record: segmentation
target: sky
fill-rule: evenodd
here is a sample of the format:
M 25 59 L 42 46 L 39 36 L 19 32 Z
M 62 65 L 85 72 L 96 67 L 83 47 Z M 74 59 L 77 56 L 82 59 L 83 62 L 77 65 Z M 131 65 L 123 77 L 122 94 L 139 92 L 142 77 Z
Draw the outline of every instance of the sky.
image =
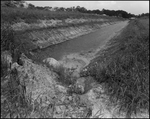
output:
M 143 13 L 148 13 L 149 11 L 149 1 L 27 1 L 27 3 L 30 3 L 36 6 L 40 6 L 45 7 L 43 6 L 56 7 L 64 7 L 64 8 L 76 6 L 84 7 L 89 10 L 92 10 L 97 9 L 102 10 L 104 7 L 104 9 L 115 10 L 123 10 L 129 13 L 131 13 L 137 15 Z

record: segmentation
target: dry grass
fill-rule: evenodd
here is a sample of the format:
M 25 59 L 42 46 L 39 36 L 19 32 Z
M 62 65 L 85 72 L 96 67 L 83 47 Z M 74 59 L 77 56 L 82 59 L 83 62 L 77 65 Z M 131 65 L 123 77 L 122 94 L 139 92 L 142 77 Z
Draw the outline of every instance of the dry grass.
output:
M 62 84 L 66 86 L 73 85 L 75 83 L 75 79 L 72 75 L 73 72 L 69 69 L 64 67 L 62 65 L 60 66 L 56 69 L 53 71 L 56 72 L 58 75 L 58 81 L 62 83 Z
M 3 7 L 1 9 L 2 12 L 1 13 L 2 20 L 12 22 L 18 22 L 23 20 L 27 23 L 33 23 L 37 22 L 38 19 L 44 20 L 47 19 L 58 19 L 75 18 L 82 18 L 80 17 L 85 18 L 109 18 L 106 16 L 101 16 L 89 14 L 77 12 L 70 12 L 64 11 L 66 12 L 61 11 L 57 12 L 53 11 L 40 10 L 36 9 L 31 9 L 19 8 Z
M 22 22 L 29 23 L 35 23 L 39 20 L 44 20 L 55 19 L 53 20 L 58 19 L 63 20 L 67 18 L 73 18 L 78 19 L 76 18 L 94 19 L 98 18 L 103 19 L 109 19 L 109 22 L 113 21 L 124 20 L 120 18 L 119 18 L 104 16 L 91 14 L 76 12 L 66 12 L 68 11 L 62 12 L 62 11 L 60 12 L 50 11 L 34 9 L 19 8 L 7 7 L 1 7 L 1 24 L 5 23 L 9 24 L 9 26 L 15 23 Z M 13 37 L 15 38 L 15 44 L 17 47 L 19 46 L 21 50 L 19 51 L 22 51 L 26 54 L 27 53 L 26 51 L 24 52 L 24 50 L 28 50 L 27 51 L 34 49 L 37 49 L 37 47 L 28 37 L 28 33 L 32 32 L 33 31 L 40 30 L 38 31 L 49 30 L 54 29 L 56 27 L 51 27 L 49 28 L 32 29 L 24 30 L 26 31 L 17 32 L 11 31 L 11 33 L 14 33 L 12 38 L 12 36 L 10 34 L 8 35 L 6 31 L 6 33 L 9 38 L 10 36 L 9 40 L 12 40 Z M 63 26 L 57 26 L 59 27 L 63 27 L 74 26 L 74 24 L 74 23 L 66 25 L 65 22 Z M 78 25 L 82 26 L 81 25 L 91 24 L 92 26 L 92 23 L 80 23 Z M 104 22 L 99 22 L 100 24 Z M 2 27 L 5 25 L 1 25 Z M 76 23 L 75 26 L 77 26 Z M 9 41 L 8 43 L 10 43 Z
M 14 43 L 14 37 L 15 33 L 11 27 L 12 26 L 8 23 L 4 22 L 1 21 L 1 51 L 8 50 L 11 52 L 12 49 L 13 51 L 14 45 L 13 47 Z
M 41 105 L 37 102 L 36 101 L 32 102 L 31 97 L 26 95 L 26 86 L 24 82 L 21 82 L 25 80 L 26 79 L 20 79 L 20 77 L 18 77 L 18 73 L 16 69 L 12 70 L 11 71 L 10 67 L 5 60 L 1 61 L 1 118 L 24 118 L 29 117 L 33 115 L 33 118 L 36 113 L 41 117 L 53 117 L 53 113 L 49 112 L 41 107 Z M 20 57 L 15 54 L 19 51 L 24 51 L 22 50 L 27 49 L 29 48 L 24 48 L 25 44 L 17 40 L 20 40 L 17 35 L 10 26 L 15 22 L 20 22 L 18 21 L 22 19 L 28 22 L 36 22 L 37 19 L 42 19 L 63 18 L 70 17 L 70 15 L 75 17 L 81 17 L 81 14 L 69 13 L 55 13 L 44 11 L 34 10 L 32 11 L 27 9 L 15 8 L 2 8 L 2 12 L 1 17 L 2 15 L 1 28 L 1 53 L 7 50 L 12 55 L 13 61 L 13 62 L 17 62 L 17 60 L 13 60 Z M 69 85 L 73 83 L 72 79 L 68 70 L 62 67 L 61 67 L 54 72 L 57 72 L 59 76 L 58 80 L 64 84 Z M 42 15 L 46 15 L 46 18 L 44 16 Z M 52 107 L 47 107 L 50 108 Z
M 8 23 L 2 21 L 1 24 L 1 117 L 3 118 L 5 117 L 9 118 L 18 117 L 25 117 L 26 113 L 30 110 L 30 105 L 29 100 L 30 99 L 25 96 L 25 85 L 20 82 L 20 79 L 19 79 L 17 70 L 11 70 L 11 63 L 14 62 L 14 57 L 17 58 L 18 58 L 17 53 L 16 55 L 15 50 L 19 48 L 15 41 L 15 33 L 10 26 L 11 26 L 10 23 L 6 22 Z M 6 56 L 3 55 L 7 55 L 5 51 L 9 52 L 11 58 L 12 57 L 13 57 L 12 60 L 8 59 L 9 60 L 8 62 Z
M 110 96 L 111 101 L 114 102 L 117 100 L 119 101 L 120 109 L 120 111 L 124 111 L 127 112 L 127 117 L 131 117 L 131 114 L 135 113 L 135 114 L 141 110 L 139 109 L 148 109 L 149 111 L 149 27 L 148 23 L 149 19 L 139 19 L 131 21 L 130 21 L 129 25 L 126 27 L 120 35 L 110 41 L 105 50 L 101 51 L 98 53 L 98 57 L 92 61 L 88 68 L 91 76 L 95 77 L 96 80 L 100 83 L 105 83 L 105 89 L 106 91 Z
M 1 116 L 2 118 L 6 117 L 9 118 L 22 117 L 22 118 L 27 116 L 29 112 L 30 112 L 32 107 L 31 108 L 31 103 L 30 98 L 27 97 L 25 93 L 26 93 L 26 88 L 25 83 L 21 83 L 19 77 L 18 78 L 18 73 L 16 69 L 9 71 L 6 77 L 1 77 Z

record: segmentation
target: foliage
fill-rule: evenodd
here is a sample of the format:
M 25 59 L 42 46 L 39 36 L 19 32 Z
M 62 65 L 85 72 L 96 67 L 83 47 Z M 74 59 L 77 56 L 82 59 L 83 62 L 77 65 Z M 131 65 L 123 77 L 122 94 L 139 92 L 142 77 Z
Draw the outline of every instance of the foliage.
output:
M 134 14 L 127 13 L 126 11 L 120 10 L 115 10 L 117 11 L 113 10 L 108 10 L 104 9 L 102 10 L 103 14 L 105 14 L 111 16 L 117 16 L 125 18 L 129 18 L 135 16 Z
M 17 35 L 16 31 L 13 30 L 11 26 L 11 23 L 2 21 L 1 24 L 1 52 L 5 51 L 9 51 L 11 54 L 14 62 L 15 61 L 21 56 L 18 56 L 22 53 L 20 52 L 25 52 L 26 54 L 27 49 L 23 46 L 25 46 L 24 43 L 22 43 L 20 39 L 16 38 L 17 36 Z
M 26 90 L 25 83 L 21 82 L 21 80 L 18 76 L 18 73 L 16 69 L 15 69 L 8 72 L 7 77 L 1 77 L 1 108 L 1 117 L 3 118 L 5 117 L 10 118 L 14 118 L 18 117 L 22 118 L 27 116 L 31 110 L 31 102 L 30 98 L 26 96 Z
M 7 21 L 11 23 L 15 23 L 23 21 L 27 23 L 33 23 L 37 22 L 38 19 L 43 20 L 54 19 L 58 19 L 75 18 L 99 18 L 102 16 L 99 16 L 81 13 L 77 12 L 61 11 L 56 11 L 58 12 L 45 10 L 37 9 L 33 9 L 19 8 L 3 7 L 0 9 L 2 10 L 1 14 L 1 18 L 3 21 Z
M 75 83 L 75 79 L 72 77 L 72 73 L 71 70 L 70 70 L 66 68 L 61 65 L 61 67 L 60 65 L 57 69 L 53 70 L 58 74 L 58 81 L 60 81 L 63 85 L 67 85 L 67 86 L 71 85 Z
M 12 56 L 14 62 L 14 57 L 18 58 L 19 56 L 16 55 L 15 52 L 16 49 L 20 49 L 16 46 L 18 46 L 18 44 L 16 44 L 15 38 L 15 34 L 16 34 L 11 27 L 11 23 L 7 22 L 1 21 L 1 58 L 1 111 L 2 109 L 1 113 L 2 113 L 1 117 L 9 117 L 11 118 L 19 115 L 22 117 L 25 117 L 20 115 L 25 114 L 26 113 L 23 108 L 27 106 L 29 106 L 27 97 L 25 97 L 25 87 L 22 83 L 21 85 L 20 79 L 19 79 L 17 70 L 11 70 L 10 64 L 9 66 L 7 59 L 2 54 L 7 55 L 5 51 L 7 51 L 8 55 L 9 53 L 11 58 Z M 9 61 L 9 63 L 12 63 L 12 61 Z M 16 52 L 19 53 L 19 50 Z
M 138 15 L 139 18 L 144 17 L 149 17 L 149 13 L 143 13 Z
M 14 41 L 14 37 L 15 33 L 11 27 L 9 23 L 7 23 L 1 22 L 1 51 L 7 50 L 10 51 L 12 50 L 14 46 L 13 45 Z

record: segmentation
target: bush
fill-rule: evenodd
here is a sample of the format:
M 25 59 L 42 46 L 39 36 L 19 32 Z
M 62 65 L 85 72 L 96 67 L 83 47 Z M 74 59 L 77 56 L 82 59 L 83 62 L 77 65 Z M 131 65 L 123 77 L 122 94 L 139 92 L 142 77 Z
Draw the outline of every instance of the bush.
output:
M 10 52 L 11 55 L 13 59 L 13 62 L 18 62 L 18 60 L 20 57 L 21 52 L 27 53 L 27 48 L 25 48 L 25 44 L 23 43 L 22 42 L 18 37 L 17 39 L 17 33 L 12 29 L 11 24 L 11 23 L 6 22 L 2 22 L 1 25 L 1 52 L 6 51 Z
M 4 118 L 13 118 L 18 117 L 22 118 L 27 116 L 30 112 L 32 107 L 31 104 L 31 98 L 27 97 L 26 94 L 26 88 L 25 83 L 21 82 L 21 80 L 18 76 L 18 73 L 16 69 L 12 70 L 7 75 L 7 79 L 6 77 L 2 77 L 6 79 L 1 80 L 1 117 Z
M 62 84 L 67 86 L 71 85 L 75 83 L 75 80 L 72 76 L 72 72 L 68 69 L 62 66 L 58 67 L 58 68 L 54 70 L 58 75 L 58 81 L 62 83 Z
M 13 43 L 14 45 L 14 37 L 15 33 L 11 27 L 11 24 L 6 22 L 4 23 L 3 21 L 1 24 L 1 51 L 7 50 L 11 52 L 12 52 L 12 51 L 14 47 Z
M 9 23 L 7 23 L 1 22 L 1 77 L 5 75 L 10 67 L 9 65 L 8 67 L 8 62 L 6 56 L 7 55 L 9 54 L 11 58 L 12 51 L 13 53 L 14 43 L 14 32 L 11 28 Z M 3 52 L 6 51 L 8 52 Z
M 1 111 L 1 117 L 13 118 L 16 117 L 25 117 L 27 114 L 30 108 L 29 97 L 28 99 L 25 95 L 25 84 L 22 84 L 20 80 L 22 80 L 18 77 L 18 73 L 16 69 L 12 70 L 11 69 L 10 67 L 11 63 L 15 61 L 18 62 L 20 51 L 19 42 L 16 41 L 15 38 L 16 33 L 15 33 L 11 27 L 11 23 L 3 21 L 1 23 Z M 16 58 L 17 60 L 14 59 Z

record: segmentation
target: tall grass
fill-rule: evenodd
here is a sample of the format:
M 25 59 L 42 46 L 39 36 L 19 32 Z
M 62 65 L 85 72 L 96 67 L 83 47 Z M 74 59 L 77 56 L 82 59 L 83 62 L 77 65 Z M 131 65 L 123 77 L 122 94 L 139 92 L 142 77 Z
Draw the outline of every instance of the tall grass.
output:
M 1 80 L 1 117 L 4 118 L 13 118 L 20 117 L 22 118 L 27 116 L 30 112 L 32 108 L 31 101 L 26 95 L 26 88 L 25 83 L 21 82 L 21 80 L 18 76 L 18 73 L 16 69 L 12 70 L 11 71 L 11 72 L 7 74 L 7 79 L 5 76 L 5 82 L 4 84 Z
M 119 101 L 120 109 L 120 111 L 124 111 L 126 112 L 126 116 L 129 117 L 134 113 L 136 114 L 138 112 L 142 109 L 148 109 L 149 111 L 149 25 L 147 25 L 149 20 L 140 19 L 138 20 L 130 21 L 129 25 L 126 27 L 120 35 L 110 41 L 108 45 L 106 46 L 107 48 L 103 50 L 98 53 L 98 57 L 93 60 L 88 67 L 88 71 L 92 77 L 93 76 L 100 83 L 104 83 L 106 92 L 110 95 L 110 99 L 113 103 L 117 100 Z
M 21 83 L 21 79 L 18 77 L 18 73 L 16 69 L 11 70 L 11 64 L 14 62 L 18 62 L 19 64 L 18 59 L 20 58 L 19 53 L 20 55 L 20 47 L 18 47 L 19 45 L 15 39 L 15 34 L 16 34 L 11 27 L 11 23 L 9 22 L 5 22 L 1 21 L 1 117 L 4 118 L 4 117 L 11 118 L 19 116 L 20 117 L 25 117 L 24 114 L 27 115 L 26 112 L 29 109 L 30 105 L 28 98 L 25 95 L 25 84 L 23 83 Z
M 12 54 L 13 53 L 14 45 L 14 33 L 12 29 L 11 28 L 9 23 L 5 23 L 1 22 L 1 76 L 5 75 L 7 73 L 7 69 L 10 68 L 7 63 L 6 58 L 5 58 L 2 56 L 4 51 L 9 51 L 9 54 Z
M 13 47 L 14 41 L 14 37 L 15 33 L 11 27 L 11 24 L 7 22 L 3 22 L 2 20 L 1 25 L 1 51 L 8 50 L 11 52 L 13 50 L 14 46 Z
M 1 52 L 6 51 L 10 52 L 14 62 L 18 59 L 21 52 L 24 51 L 25 53 L 27 52 L 27 48 L 25 48 L 25 43 L 20 40 L 18 36 L 16 30 L 15 32 L 11 26 L 12 24 L 11 22 L 3 21 L 1 23 Z
M 76 79 L 75 81 L 75 79 L 72 75 L 73 72 L 69 69 L 64 67 L 65 66 L 60 65 L 62 66 L 57 67 L 59 68 L 54 69 L 54 73 L 55 71 L 58 75 L 58 81 L 60 82 L 65 86 L 67 86 L 75 84 Z

